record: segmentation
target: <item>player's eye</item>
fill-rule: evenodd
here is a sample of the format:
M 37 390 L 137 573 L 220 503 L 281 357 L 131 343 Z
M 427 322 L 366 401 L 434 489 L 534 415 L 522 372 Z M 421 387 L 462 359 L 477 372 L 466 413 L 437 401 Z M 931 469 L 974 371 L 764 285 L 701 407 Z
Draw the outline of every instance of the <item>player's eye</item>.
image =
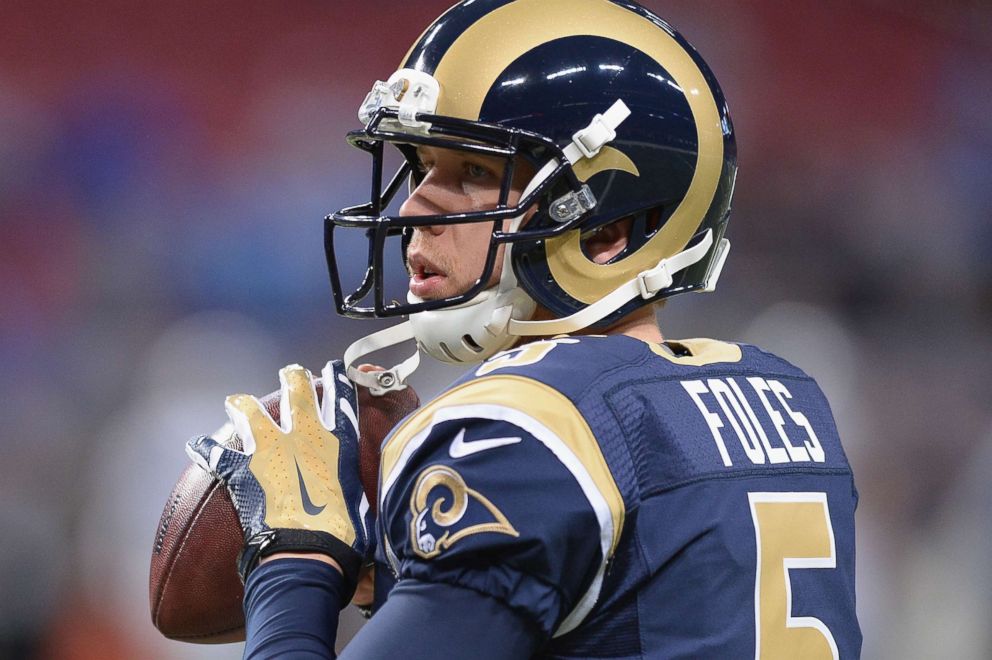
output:
M 467 162 L 465 166 L 465 170 L 468 175 L 473 178 L 483 178 L 493 176 L 493 173 L 487 168 L 476 163 Z

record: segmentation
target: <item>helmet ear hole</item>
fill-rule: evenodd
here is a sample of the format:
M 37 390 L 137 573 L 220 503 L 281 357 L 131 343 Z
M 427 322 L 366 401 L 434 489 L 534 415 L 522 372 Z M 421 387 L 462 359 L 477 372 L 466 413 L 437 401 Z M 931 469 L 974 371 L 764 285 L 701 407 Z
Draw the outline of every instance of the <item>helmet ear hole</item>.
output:
M 596 227 L 583 235 L 580 242 L 583 253 L 589 260 L 604 264 L 613 263 L 622 259 L 642 246 L 659 231 L 663 223 L 663 206 L 656 206 Z
M 580 247 L 585 257 L 598 264 L 607 264 L 623 258 L 630 248 L 631 242 L 631 229 L 633 225 L 633 216 L 626 216 L 599 226 L 584 234 L 580 240 Z

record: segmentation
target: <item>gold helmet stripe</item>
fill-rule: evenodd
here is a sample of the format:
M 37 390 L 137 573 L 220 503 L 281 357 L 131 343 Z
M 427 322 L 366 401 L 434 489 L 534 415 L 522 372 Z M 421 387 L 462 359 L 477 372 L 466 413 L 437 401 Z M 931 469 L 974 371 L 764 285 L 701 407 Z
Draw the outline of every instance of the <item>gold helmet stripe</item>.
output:
M 655 266 L 661 258 L 674 255 L 685 247 L 709 209 L 718 186 L 723 166 L 723 130 L 716 102 L 700 69 L 679 43 L 653 22 L 607 0 L 517 0 L 487 14 L 469 27 L 456 39 L 439 63 L 434 74 L 442 89 L 436 113 L 477 121 L 484 100 L 495 81 L 511 63 L 530 50 L 555 39 L 582 35 L 602 37 L 630 44 L 652 58 L 673 76 L 675 84 L 683 90 L 697 127 L 698 155 L 696 170 L 685 197 L 661 230 L 641 250 L 615 263 L 600 265 L 589 260 L 581 250 L 578 231 L 547 241 L 548 260 L 551 273 L 566 293 L 588 305 L 633 278 L 637 273 Z

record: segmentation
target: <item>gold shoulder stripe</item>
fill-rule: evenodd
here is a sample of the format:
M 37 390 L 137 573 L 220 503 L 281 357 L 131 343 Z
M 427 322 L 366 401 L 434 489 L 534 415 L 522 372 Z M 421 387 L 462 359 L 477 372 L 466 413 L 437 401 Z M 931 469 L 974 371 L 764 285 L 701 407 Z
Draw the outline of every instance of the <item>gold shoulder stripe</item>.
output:
M 540 382 L 514 375 L 496 375 L 470 381 L 452 389 L 417 412 L 395 431 L 383 449 L 381 461 L 381 484 L 389 483 L 394 471 L 401 468 L 400 459 L 410 442 L 430 426 L 438 412 L 447 407 L 479 405 L 491 405 L 502 406 L 517 411 L 541 424 L 555 435 L 576 458 L 608 508 L 612 526 L 611 554 L 616 547 L 623 527 L 625 512 L 623 500 L 592 430 L 571 401 L 561 393 Z M 574 473 L 571 466 L 565 465 Z
M 646 342 L 651 350 L 659 356 L 673 363 L 688 366 L 702 366 L 722 362 L 739 362 L 742 358 L 742 351 L 739 345 L 705 338 L 695 338 L 697 339 L 670 340 L 666 343 L 683 346 L 688 349 L 690 355 L 684 356 L 674 356 L 656 343 Z

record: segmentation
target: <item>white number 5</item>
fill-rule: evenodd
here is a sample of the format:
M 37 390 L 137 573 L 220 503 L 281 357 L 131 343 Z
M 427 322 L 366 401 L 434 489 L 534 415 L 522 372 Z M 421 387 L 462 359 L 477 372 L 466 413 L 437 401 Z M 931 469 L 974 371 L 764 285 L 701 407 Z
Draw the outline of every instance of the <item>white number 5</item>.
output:
M 838 659 L 838 649 L 832 634 L 822 621 L 814 617 L 792 617 L 792 588 L 789 569 L 836 568 L 835 542 L 825 492 L 753 492 L 748 494 L 757 543 L 755 592 L 756 660 L 773 660 L 799 658 L 806 660 Z

